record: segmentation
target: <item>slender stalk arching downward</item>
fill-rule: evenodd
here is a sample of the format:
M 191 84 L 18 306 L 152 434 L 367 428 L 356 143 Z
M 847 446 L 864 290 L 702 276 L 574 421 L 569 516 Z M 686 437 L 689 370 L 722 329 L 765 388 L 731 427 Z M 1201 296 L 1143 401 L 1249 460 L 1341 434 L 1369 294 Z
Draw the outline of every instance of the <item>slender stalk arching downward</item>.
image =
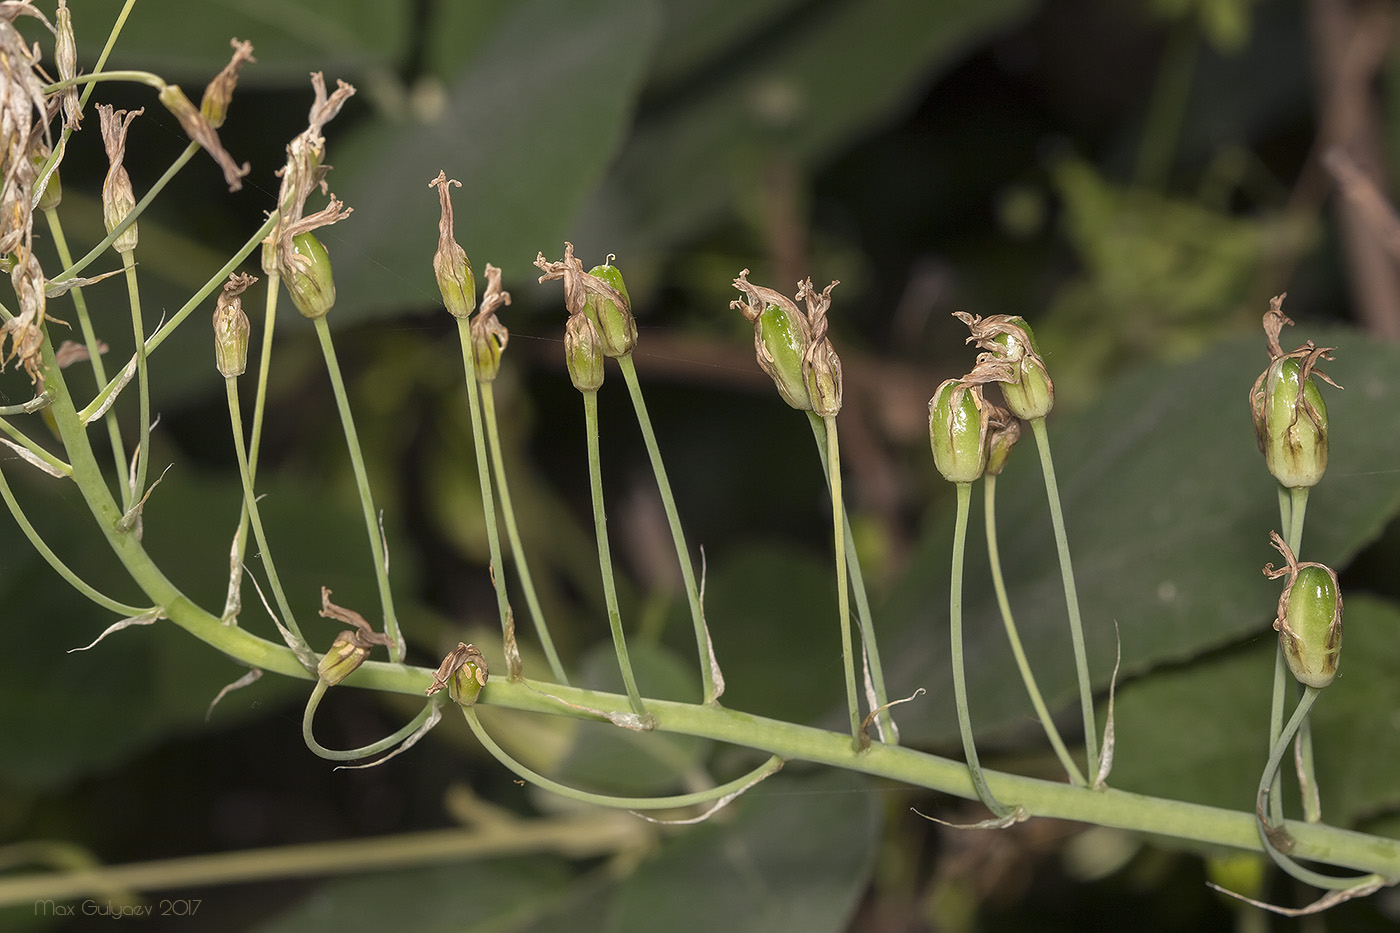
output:
M 501 512 L 523 591 L 544 653 L 557 683 L 569 685 L 567 673 L 551 637 L 534 583 L 516 520 L 504 462 L 496 415 L 493 382 L 479 381 L 482 412 L 495 482 L 500 498 Z
M 861 730 L 851 634 L 845 527 L 837 425 L 835 415 L 825 415 L 823 421 L 826 428 L 828 476 L 831 493 L 835 557 L 837 577 L 838 610 L 844 667 L 845 683 L 852 739 L 857 749 L 868 746 L 868 738 L 864 738 Z
M 322 349 L 338 410 L 356 482 L 371 550 L 379 592 L 385 632 L 390 638 L 389 653 L 392 661 L 403 661 L 404 645 L 399 629 L 393 602 L 380 527 L 357 433 L 326 318 L 322 316 L 313 319 Z
M 649 716 L 641 698 L 630 662 L 618 604 L 606 524 L 607 520 L 603 496 L 598 435 L 597 390 L 584 390 L 585 423 L 590 481 L 596 537 L 601 575 L 610 628 L 625 689 L 634 713 L 645 721 Z
M 1098 774 L 1100 770 L 1098 736 L 1093 702 L 1092 683 L 1090 679 L 1078 597 L 1063 515 L 1045 421 L 1043 417 L 1029 420 L 1037 443 L 1057 547 L 1070 629 L 1081 703 L 1089 774 Z
M 512 618 L 506 586 L 496 518 L 496 511 L 486 450 L 479 392 L 469 319 L 465 317 L 456 317 L 464 371 L 485 527 L 491 561 L 491 574 L 504 639 L 515 637 L 509 630 Z
M 984 475 L 984 515 L 989 561 L 997 600 L 1008 639 L 1025 687 L 1048 739 L 1072 783 L 1078 786 L 1086 786 L 1087 782 L 1074 761 L 1056 727 L 1039 689 L 1022 645 L 1009 602 L 1000 560 L 995 506 L 997 474 L 989 472 Z
M 637 377 L 631 354 L 616 357 L 628 388 L 656 480 L 676 552 L 693 623 L 702 677 L 703 701 L 707 704 L 715 704 L 717 682 L 696 579 L 675 501 Z
M 956 484 L 957 503 L 950 582 L 950 621 L 951 653 L 954 693 L 958 722 L 969 772 L 978 797 L 998 819 L 1011 817 L 1015 811 L 996 799 L 988 787 L 978 759 L 967 700 L 962 639 L 962 590 L 965 544 L 971 496 L 971 483 L 961 482 Z
M 873 617 L 859 557 L 849 519 L 843 503 L 841 507 L 841 522 L 851 586 L 860 627 L 868 686 L 873 696 L 872 708 L 880 710 L 876 718 L 877 727 L 883 741 L 892 744 L 899 744 L 899 732 L 889 708 L 889 699 L 874 627 Z M 823 418 L 809 409 L 806 413 L 816 443 L 826 481 L 831 492 L 832 474 L 828 452 L 828 434 Z

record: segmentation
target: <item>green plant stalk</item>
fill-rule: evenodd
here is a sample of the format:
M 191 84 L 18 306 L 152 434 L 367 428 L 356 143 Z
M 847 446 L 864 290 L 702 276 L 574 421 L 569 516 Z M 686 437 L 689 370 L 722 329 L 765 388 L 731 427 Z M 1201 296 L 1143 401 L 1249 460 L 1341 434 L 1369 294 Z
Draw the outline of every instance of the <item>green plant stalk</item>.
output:
M 668 521 L 685 588 L 694 627 L 702 681 L 703 703 L 716 704 L 716 681 L 712 664 L 712 655 L 693 567 L 669 481 L 644 400 L 631 355 L 625 355 L 617 358 L 633 404 Z
M 404 645 L 395 613 L 381 533 L 361 449 L 327 321 L 324 315 L 314 321 L 336 402 L 356 482 L 369 541 L 380 598 L 385 633 L 390 639 L 389 652 L 391 661 L 401 662 L 404 654 Z
M 227 401 L 235 449 L 243 490 L 244 502 L 266 571 L 270 588 L 286 627 L 298 641 L 305 645 L 306 641 L 298 625 L 277 573 L 271 550 L 262 525 L 253 484 L 252 471 L 243 436 L 244 431 L 237 388 L 237 377 L 225 377 Z
M 842 504 L 842 523 L 850 577 L 861 634 L 864 656 L 871 687 L 875 697 L 875 706 L 881 710 L 877 717 L 878 727 L 883 740 L 892 744 L 899 744 L 899 732 L 889 708 L 889 700 L 874 628 L 873 618 L 860 561 L 848 515 Z M 831 492 L 826 426 L 822 418 L 811 411 L 806 411 L 820 457 L 824 477 Z
M 0 418 L 0 431 L 8 435 L 18 444 L 23 447 L 55 471 L 65 476 L 71 476 L 72 472 L 71 465 L 59 459 L 43 447 L 35 442 L 4 418 Z
M 852 740 L 857 751 L 869 745 L 869 738 L 862 735 L 851 633 L 845 528 L 838 430 L 834 415 L 823 416 L 827 440 L 828 481 L 832 506 L 833 535 L 837 578 L 838 610 L 846 691 Z
M 1024 684 L 1037 715 L 1054 750 L 1072 783 L 1079 786 L 1087 786 L 1087 782 L 1075 763 L 1056 727 L 1041 694 L 1022 645 L 1009 602 L 1000 561 L 996 515 L 996 474 L 987 473 L 984 477 L 984 503 L 985 529 L 990 566 L 997 600 L 1008 639 Z
M 482 405 L 479 396 L 469 318 L 458 316 L 457 320 L 472 430 L 472 436 L 481 496 L 484 522 L 491 561 L 491 579 L 496 598 L 503 637 L 508 640 L 514 636 L 509 630 L 512 615 L 510 610 L 495 507 L 481 411 Z
M 1360 877 L 1343 878 L 1321 874 L 1303 867 L 1275 846 L 1270 832 L 1277 827 L 1267 825 L 1261 817 L 1258 821 L 1257 831 L 1264 850 L 1277 865 L 1296 879 L 1320 888 L 1331 890 L 1343 890 L 1386 882 L 1378 873 Z M 1256 812 L 1262 815 L 1266 807 L 1266 798 L 1278 775 L 1283 756 L 1296 732 L 1308 718 L 1311 709 L 1320 694 L 1319 689 L 1309 686 L 1304 690 L 1292 717 L 1277 741 L 1273 745 L 1258 787 Z
M 479 824 L 470 828 L 436 830 L 360 839 L 254 849 L 111 866 L 85 867 L 69 870 L 0 877 L 0 906 L 26 905 L 42 899 L 67 900 L 119 891 L 155 891 L 295 878 L 322 877 L 445 863 L 458 860 L 554 852 L 579 859 L 616 853 L 641 844 L 653 829 L 626 814 L 590 812 Z
M 585 408 L 585 428 L 591 493 L 599 563 L 609 623 L 621 674 L 632 710 L 640 717 L 647 718 L 649 713 L 641 698 L 630 662 L 618 604 L 606 525 L 607 521 L 603 496 L 598 435 L 597 390 L 583 390 L 582 394 Z
M 429 718 L 442 702 L 436 697 L 429 699 L 422 710 L 411 720 L 397 731 L 377 741 L 355 749 L 337 750 L 324 747 L 314 737 L 314 719 L 315 713 L 329 686 L 325 681 L 318 679 L 304 709 L 302 724 L 303 739 L 308 748 L 319 757 L 330 760 L 347 761 L 365 758 L 387 751 L 412 736 Z
M 651 699 L 647 703 L 659 731 L 694 736 L 765 751 L 788 760 L 825 764 L 973 800 L 975 793 L 966 764 L 908 748 L 877 743 L 857 755 L 847 735 L 712 706 Z M 113 551 L 132 578 L 173 623 L 241 664 L 304 680 L 315 680 L 289 649 L 240 628 L 227 626 L 179 592 L 135 539 L 114 530 L 121 513 L 106 486 L 61 373 L 54 364 L 51 345 L 46 338 L 43 349 L 55 423 L 74 464 L 74 481 Z M 1262 852 L 1254 814 L 1110 789 L 1096 790 L 987 770 L 988 788 L 1016 801 L 1031 815 L 1071 820 L 1207 844 Z M 1319 824 L 1288 822 L 1284 826 L 1296 842 L 1293 856 L 1400 879 L 1400 841 Z M 630 697 L 551 684 L 552 699 L 524 682 L 513 684 L 497 676 L 482 691 L 478 703 L 519 710 L 599 720 L 603 717 L 560 704 L 618 713 L 630 708 Z M 433 670 L 401 664 L 367 661 L 343 685 L 421 696 L 432 680 Z
M 462 711 L 468 724 L 485 749 L 505 767 L 532 784 L 569 799 L 604 807 L 642 811 L 674 809 L 721 801 L 727 797 L 735 796 L 782 768 L 783 759 L 775 755 L 747 774 L 726 783 L 701 791 L 677 795 L 645 797 L 617 796 L 589 792 L 554 781 L 534 771 L 509 755 L 486 731 L 473 706 L 462 706 Z
M 1310 717 L 1305 717 L 1300 724 L 1297 735 L 1296 754 L 1296 766 L 1305 817 L 1308 822 L 1317 822 L 1321 820 L 1320 792 L 1316 777 Z M 1296 556 L 1300 552 L 1309 493 L 1309 487 L 1290 488 L 1290 506 L 1288 516 L 1289 542 Z M 1300 700 L 1303 692 L 1303 686 L 1299 685 Z
M 504 463 L 496 415 L 493 382 L 479 382 L 484 420 L 496 486 L 500 495 L 500 504 L 508 539 L 521 580 L 521 584 L 541 645 L 556 681 L 566 686 L 570 681 L 550 635 L 534 583 L 518 528 Z
M 280 275 L 274 271 L 268 274 L 267 288 L 264 309 L 264 324 L 259 359 L 259 368 L 251 430 L 247 456 L 250 485 L 255 485 L 262 429 L 265 418 L 267 388 L 269 379 Z M 241 504 L 239 520 L 233 543 L 229 590 L 223 617 L 226 622 L 234 622 L 241 608 L 241 591 L 242 565 L 245 558 L 250 517 L 248 502 Z
M 190 142 L 182 152 L 136 204 L 132 211 L 78 262 L 69 265 L 50 280 L 59 281 L 79 275 L 92 262 L 107 251 L 113 242 L 133 224 L 161 191 L 190 160 L 200 148 L 196 142 Z M 107 72 L 108 76 L 116 72 Z
M 87 349 L 96 387 L 100 388 L 108 383 L 101 352 L 101 343 L 92 324 L 84 292 L 80 286 L 70 290 L 80 329 Z M 104 419 L 106 423 L 124 508 L 129 508 L 132 504 L 129 485 L 119 479 L 126 475 L 127 465 L 125 450 L 115 412 L 109 409 Z M 72 258 L 57 209 L 50 208 L 44 212 L 59 260 L 63 265 L 72 265 Z
M 1062 510 L 1044 417 L 1030 421 L 1037 444 L 1056 541 L 1074 654 L 1084 728 L 1087 759 L 1087 773 L 1097 774 L 1099 770 L 1099 746 L 1091 680 L 1089 673 L 1080 611 Z
M 262 239 L 276 226 L 278 215 L 275 211 L 227 263 L 206 282 L 186 303 L 181 309 L 161 326 L 145 343 L 145 352 L 148 358 L 190 313 L 216 291 L 220 289 L 225 281 L 261 243 Z M 84 423 L 98 409 L 111 393 L 117 390 L 119 376 L 109 381 L 79 413 Z M 132 213 L 117 229 L 121 230 L 147 200 L 143 199 Z M 78 264 L 83 265 L 87 262 L 86 258 Z
M 137 508 L 144 494 L 150 456 L 150 387 L 139 289 L 136 276 L 134 256 L 132 250 L 121 253 L 128 291 L 137 364 L 137 374 L 139 401 L 139 429 L 138 440 L 133 457 L 134 476 L 130 480 L 130 508 Z
M 989 789 L 978 759 L 967 701 L 962 638 L 962 590 L 965 541 L 970 507 L 971 483 L 956 483 L 957 505 L 953 543 L 950 582 L 950 638 L 954 693 L 958 723 L 964 749 L 967 769 L 977 796 L 997 818 L 1007 817 L 1013 812 L 1012 808 L 1000 802 Z
M 138 616 L 150 611 L 151 607 L 135 607 L 108 597 L 78 577 L 47 544 L 29 521 L 3 473 L 0 469 L 0 492 L 14 519 L 35 549 L 65 581 L 81 594 L 99 606 L 126 617 Z

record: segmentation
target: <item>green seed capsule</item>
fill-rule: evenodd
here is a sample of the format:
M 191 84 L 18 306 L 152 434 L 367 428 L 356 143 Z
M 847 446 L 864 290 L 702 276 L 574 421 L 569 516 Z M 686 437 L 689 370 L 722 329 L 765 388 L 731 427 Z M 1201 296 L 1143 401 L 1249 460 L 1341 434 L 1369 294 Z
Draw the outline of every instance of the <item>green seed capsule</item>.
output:
M 335 686 L 356 670 L 368 656 L 369 650 L 354 631 L 343 631 L 337 637 L 330 650 L 323 656 L 318 665 L 318 674 L 321 680 L 329 686 Z
M 226 293 L 220 295 L 213 317 L 213 325 L 215 333 L 216 365 L 221 375 L 227 378 L 242 375 L 246 369 L 247 351 L 250 328 L 249 320 L 241 307 L 241 299 L 236 295 L 230 296 Z
M 947 481 L 955 483 L 971 483 L 983 475 L 987 458 L 987 423 L 984 417 L 985 402 L 980 385 L 969 386 L 960 380 L 950 379 L 939 386 L 930 402 L 929 435 L 935 465 Z
M 313 320 L 324 317 L 333 307 L 336 295 L 330 259 L 323 245 L 313 233 L 301 233 L 292 238 L 294 258 L 282 271 L 282 278 L 297 310 L 305 317 Z
M 1251 404 L 1257 436 L 1269 470 L 1283 486 L 1291 488 L 1315 486 L 1325 473 L 1329 454 L 1327 409 L 1312 373 L 1304 374 L 1305 363 L 1296 357 L 1284 357 L 1273 362 L 1257 382 L 1251 394 Z
M 1285 590 L 1285 598 L 1281 602 L 1280 643 L 1290 670 L 1299 682 L 1317 688 L 1327 687 L 1337 674 L 1342 637 L 1342 604 L 1335 573 L 1321 564 L 1302 564 L 1296 576 Z
M 606 356 L 614 358 L 629 355 L 636 346 L 638 334 L 635 319 L 630 308 L 630 298 L 620 270 L 609 263 L 593 267 L 588 274 L 608 285 L 614 294 L 589 290 L 584 308 L 584 312 L 598 332 Z
M 480 650 L 473 645 L 459 642 L 458 646 L 445 657 L 435 674 L 432 683 L 425 692 L 431 696 L 445 687 L 453 701 L 464 706 L 474 705 L 483 687 L 487 685 L 489 676 L 487 663 Z

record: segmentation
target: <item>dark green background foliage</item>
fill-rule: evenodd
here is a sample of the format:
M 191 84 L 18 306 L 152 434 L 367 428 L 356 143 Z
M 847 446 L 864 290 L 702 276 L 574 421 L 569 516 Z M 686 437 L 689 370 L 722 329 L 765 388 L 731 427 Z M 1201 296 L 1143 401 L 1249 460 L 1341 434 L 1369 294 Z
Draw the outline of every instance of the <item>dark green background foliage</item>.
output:
M 1400 754 L 1396 560 L 1400 557 L 1400 349 L 1358 324 L 1346 251 L 1309 154 L 1320 121 L 1309 34 L 1325 4 L 1274 0 L 659 0 L 420 2 L 275 0 L 139 0 L 110 65 L 154 69 L 196 96 L 238 37 L 256 45 L 221 137 L 253 169 L 242 192 L 225 196 L 216 168 L 198 157 L 141 222 L 140 271 L 150 318 L 177 309 L 272 207 L 285 142 L 304 125 L 310 70 L 353 82 L 360 92 L 328 130 L 331 188 L 355 213 L 326 233 L 340 295 L 332 319 L 386 524 L 411 661 L 432 665 L 460 637 L 500 655 L 456 340 L 432 280 L 439 168 L 459 179 L 456 234 L 475 263 L 505 269 L 512 339 L 497 389 L 516 505 L 553 631 L 579 680 L 616 687 L 589 524 L 581 412 L 561 366 L 561 293 L 534 283 L 536 252 L 556 259 L 568 238 L 588 265 L 616 253 L 642 326 L 638 362 L 692 545 L 705 547 L 707 615 L 735 709 L 840 727 L 841 674 L 824 486 L 803 418 L 786 408 L 752 362 L 749 327 L 727 305 L 740 268 L 773 287 L 838 279 L 831 328 L 848 376 L 842 424 L 849 503 L 876 603 L 892 696 L 928 690 L 897 713 L 908 743 L 959 755 L 948 677 L 946 605 L 951 499 L 928 460 L 924 404 L 938 382 L 971 366 L 950 310 L 1023 314 L 1035 323 L 1060 392 L 1051 426 L 1097 687 L 1105 701 L 1119 640 L 1116 787 L 1246 809 L 1263 760 L 1276 585 L 1262 577 L 1277 500 L 1248 422 L 1245 393 L 1266 359 L 1256 321 L 1275 293 L 1299 324 L 1282 339 L 1335 345 L 1331 468 L 1310 503 L 1303 557 L 1339 567 L 1348 610 L 1341 676 L 1317 705 L 1315 729 L 1326 819 L 1394 831 Z M 910 805 L 959 821 L 980 816 L 956 802 L 792 765 L 704 826 L 654 832 L 614 857 L 571 860 L 556 852 L 357 876 L 204 890 L 200 929 L 792 931 L 1081 928 L 1132 915 L 1140 928 L 1226 927 L 1232 910 L 1206 893 L 1198 857 L 1107 834 L 1035 823 L 1003 834 L 959 834 L 918 820 Z M 66 591 L 8 520 L 1 521 L 0 841 L 63 839 L 110 863 L 442 827 L 468 792 L 527 816 L 558 804 L 515 785 L 455 720 L 382 769 L 336 772 L 304 750 L 297 732 L 305 686 L 267 677 L 204 715 L 211 697 L 242 670 L 168 624 L 131 629 L 74 655 L 112 620 Z M 289 310 L 280 333 L 259 491 L 289 594 L 308 618 L 326 584 L 343 606 L 376 605 L 352 483 L 310 329 Z M 146 509 L 145 542 L 169 575 L 204 606 L 220 607 L 239 494 L 219 388 L 200 311 L 153 359 L 154 470 L 174 465 Z M 625 617 L 645 692 L 696 699 L 689 627 L 639 437 L 616 374 L 600 393 L 604 466 Z M 619 793 L 674 792 L 701 766 L 727 777 L 751 761 L 705 743 L 487 710 L 482 718 L 519 756 L 563 779 Z M 1066 622 L 1038 467 L 1023 449 L 1000 481 L 999 524 L 1012 601 L 1046 695 L 1069 730 L 1077 723 Z M 987 765 L 1055 775 L 1000 629 L 975 519 L 967 574 L 970 701 Z M 136 602 L 73 490 L 9 458 L 0 465 L 49 542 L 98 587 Z M 177 123 L 144 91 L 103 85 L 95 99 L 149 108 L 133 129 L 127 161 L 139 195 L 185 145 Z M 100 239 L 101 151 L 92 117 L 64 162 L 65 221 L 75 245 Z M 403 700 L 336 691 L 317 720 L 326 745 L 369 742 L 413 713 Z M 114 360 L 130 352 L 120 285 L 88 289 Z M 88 69 L 119 5 L 78 1 L 74 16 Z M 1338 911 L 1338 925 L 1379 925 L 1397 912 L 1385 895 Z M 27 908 L 0 913 L 6 928 L 46 928 Z M 28 396 L 13 372 L 0 383 L 7 404 Z M 316 619 L 307 634 L 324 649 L 336 630 Z M 528 670 L 545 671 L 525 624 Z M 1394 139 L 1400 120 L 1385 111 L 1377 128 Z M 242 624 L 271 633 L 255 604 Z

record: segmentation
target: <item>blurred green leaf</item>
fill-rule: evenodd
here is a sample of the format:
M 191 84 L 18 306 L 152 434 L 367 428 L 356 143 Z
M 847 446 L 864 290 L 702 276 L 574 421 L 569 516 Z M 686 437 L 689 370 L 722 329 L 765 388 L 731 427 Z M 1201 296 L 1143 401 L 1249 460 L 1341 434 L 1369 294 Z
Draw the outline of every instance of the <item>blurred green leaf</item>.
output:
M 712 819 L 671 839 L 622 884 L 613 905 L 616 919 L 609 929 L 623 933 L 664 930 L 673 933 L 710 933 L 716 929 L 732 933 L 836 933 L 847 928 L 873 867 L 880 826 L 878 799 L 864 779 L 841 772 L 826 772 L 800 778 L 780 775 L 762 783 Z
M 331 84 L 337 75 L 360 74 L 370 68 L 393 68 L 406 51 L 413 6 L 367 0 L 202 0 L 195 16 L 187 0 L 140 0 L 133 8 L 107 68 L 136 68 L 153 71 L 174 82 L 199 77 L 207 83 L 231 57 L 230 38 L 254 42 L 256 63 L 244 69 L 239 82 L 247 86 L 286 81 L 304 82 L 308 71 L 325 71 Z M 88 65 L 105 43 L 120 6 L 116 4 L 72 3 L 75 37 Z M 184 88 L 196 103 L 203 90 L 203 83 Z
M 1123 678 L 1182 661 L 1268 631 L 1278 594 L 1259 571 L 1273 555 L 1267 532 L 1278 527 L 1276 485 L 1258 454 L 1245 393 L 1266 362 L 1262 336 L 1222 343 L 1189 363 L 1147 370 L 1113 384 L 1087 411 L 1051 415 L 1049 428 L 1086 629 L 1091 671 L 1098 689 L 1105 689 L 1114 661 L 1116 623 L 1121 641 Z M 1283 339 L 1308 337 L 1340 348 L 1325 370 L 1347 389 L 1328 395 L 1332 445 L 1329 473 L 1311 495 L 1302 556 L 1340 567 L 1378 535 L 1400 508 L 1400 433 L 1373 428 L 1390 422 L 1400 402 L 1400 348 L 1348 331 L 1297 328 Z M 999 482 L 998 524 L 1011 604 L 1039 682 L 1052 708 L 1063 708 L 1074 693 L 1073 665 L 1057 561 L 1033 442 L 1025 438 Z M 933 521 L 881 619 L 905 631 L 886 646 L 893 696 L 926 686 L 930 696 L 907 707 L 898 720 L 912 742 L 950 742 L 956 737 L 947 663 L 947 587 L 952 519 L 949 507 Z M 974 508 L 965 581 L 966 656 L 973 724 L 988 733 L 1028 720 L 1030 712 L 991 593 L 980 516 Z
M 589 202 L 577 240 L 640 262 L 677 243 L 682 237 L 737 210 L 742 216 L 754 213 L 762 176 L 776 158 L 815 166 L 910 104 L 936 73 L 951 66 L 959 56 L 994 29 L 1004 28 L 1031 9 L 1027 0 L 963 0 L 914 4 L 904 0 L 866 0 L 804 7 L 769 37 L 761 32 L 733 60 L 720 63 L 703 83 L 694 79 L 671 105 L 648 110 L 606 181 Z
M 1271 631 L 1244 650 L 1144 679 L 1121 690 L 1117 703 L 1117 756 L 1111 782 L 1122 789 L 1245 810 L 1253 809 L 1258 780 L 1268 753 L 1267 722 L 1277 639 Z M 1400 639 L 1400 608 L 1361 594 L 1346 598 L 1341 676 L 1320 696 L 1311 718 L 1324 819 L 1342 826 L 1400 805 L 1400 790 L 1393 778 L 1400 768 L 1400 730 L 1395 729 L 1395 710 L 1400 709 Z M 1296 801 L 1290 754 L 1284 760 L 1287 800 Z
M 519 277 L 539 251 L 559 253 L 570 222 L 623 142 L 659 26 L 655 4 L 612 0 L 594 6 L 587 17 L 567 16 L 550 0 L 513 4 L 505 16 L 489 22 L 490 34 L 444 83 L 442 104 L 427 120 L 364 123 L 331 143 L 330 158 L 337 170 L 330 179 L 333 190 L 356 210 L 349 220 L 327 231 L 325 242 L 337 266 L 338 315 L 343 321 L 372 311 L 393 312 L 440 301 L 430 264 L 437 240 L 438 198 L 426 185 L 441 169 L 464 183 L 455 193 L 456 235 L 479 270 L 489 261 Z

